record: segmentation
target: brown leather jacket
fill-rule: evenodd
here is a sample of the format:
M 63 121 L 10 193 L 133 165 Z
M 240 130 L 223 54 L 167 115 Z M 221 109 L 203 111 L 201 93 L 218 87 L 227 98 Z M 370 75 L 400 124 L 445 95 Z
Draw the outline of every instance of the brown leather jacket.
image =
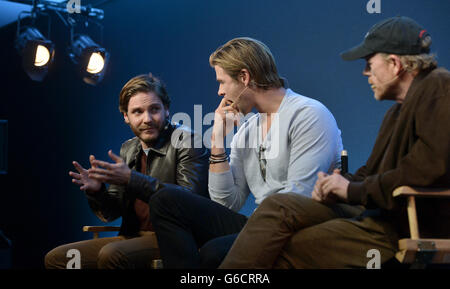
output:
M 202 146 L 201 136 L 195 134 L 187 128 L 179 125 L 169 124 L 162 133 L 155 146 L 149 150 L 147 168 L 148 176 L 139 172 L 140 158 L 143 151 L 139 140 L 136 136 L 122 144 L 120 155 L 132 170 L 131 176 L 127 186 L 111 185 L 107 188 L 104 184 L 101 191 L 92 194 L 86 193 L 90 207 L 97 216 L 104 222 L 110 222 L 122 216 L 122 223 L 119 235 L 134 236 L 138 234 L 140 225 L 134 209 L 134 202 L 136 198 L 148 203 L 151 196 L 161 188 L 169 186 L 176 186 L 184 190 L 188 193 L 196 193 L 209 198 L 208 189 L 209 150 Z M 194 144 L 201 145 L 201 148 L 195 148 Z

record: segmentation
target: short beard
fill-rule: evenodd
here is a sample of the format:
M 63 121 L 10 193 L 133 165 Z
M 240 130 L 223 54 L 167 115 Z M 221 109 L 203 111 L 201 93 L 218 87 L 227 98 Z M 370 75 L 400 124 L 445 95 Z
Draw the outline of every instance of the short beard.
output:
M 157 129 L 158 132 L 157 133 L 156 137 L 149 139 L 145 139 L 141 138 L 141 133 L 143 132 L 139 129 L 141 128 L 131 128 L 134 134 L 138 137 L 140 141 L 144 143 L 149 147 L 153 147 L 154 145 L 158 140 L 160 138 L 163 131 L 165 127 L 167 122 L 165 120 L 161 125 L 160 127 L 151 126 L 151 128 Z

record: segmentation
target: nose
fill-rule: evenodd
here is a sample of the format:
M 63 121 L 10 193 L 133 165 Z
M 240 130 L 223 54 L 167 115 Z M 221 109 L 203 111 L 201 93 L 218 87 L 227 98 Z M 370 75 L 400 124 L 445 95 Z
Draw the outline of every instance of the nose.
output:
M 222 97 L 226 96 L 225 95 L 225 93 L 222 87 L 222 85 L 220 85 L 218 91 L 218 95 Z
M 366 65 L 362 73 L 364 76 L 370 76 L 370 69 L 369 64 L 366 64 Z
M 150 123 L 152 118 L 151 115 L 151 113 L 149 111 L 145 111 L 143 114 L 143 122 L 146 123 Z

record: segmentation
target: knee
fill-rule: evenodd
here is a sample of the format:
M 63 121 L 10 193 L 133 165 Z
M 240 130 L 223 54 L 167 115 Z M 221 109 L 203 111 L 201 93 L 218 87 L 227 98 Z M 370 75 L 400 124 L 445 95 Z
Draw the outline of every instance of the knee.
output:
M 113 242 L 102 247 L 98 254 L 97 261 L 97 265 L 99 269 L 127 269 L 129 264 L 127 256 L 118 248 L 117 248 Z
M 66 268 L 67 258 L 65 253 L 67 253 L 61 247 L 57 247 L 49 252 L 45 255 L 44 264 L 46 269 L 64 269 Z
M 248 225 L 260 227 L 260 228 L 270 226 L 277 230 L 281 229 L 284 231 L 295 231 L 298 227 L 298 218 L 297 211 L 293 207 L 293 197 L 289 194 L 282 193 L 278 194 L 274 194 L 265 198 L 255 211 L 250 217 L 247 223 Z
M 158 209 L 166 207 L 166 206 L 170 201 L 173 197 L 174 194 L 176 194 L 176 191 L 172 189 L 168 188 L 162 188 L 152 195 L 149 202 L 149 206 L 151 210 L 158 210 Z
M 259 206 L 256 211 L 277 210 L 281 207 L 283 207 L 283 204 L 288 200 L 289 196 L 288 194 L 280 193 L 281 194 L 276 193 L 278 194 L 273 194 L 265 198 Z
M 149 204 L 150 216 L 153 221 L 156 218 L 161 215 L 166 215 L 170 209 L 172 209 L 177 206 L 176 202 L 181 199 L 180 193 L 184 193 L 177 189 L 165 187 L 157 191 L 150 199 Z

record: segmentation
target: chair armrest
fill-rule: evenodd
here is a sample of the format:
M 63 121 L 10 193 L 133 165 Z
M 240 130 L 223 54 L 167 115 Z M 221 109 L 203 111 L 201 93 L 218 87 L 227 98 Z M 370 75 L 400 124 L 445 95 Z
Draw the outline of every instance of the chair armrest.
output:
M 93 238 L 96 239 L 99 237 L 99 232 L 105 232 L 116 231 L 120 231 L 120 227 L 116 226 L 83 226 L 82 230 L 84 231 L 82 232 L 93 232 Z
M 116 226 L 83 226 L 83 232 L 104 232 L 115 231 L 119 231 L 120 229 L 120 227 Z
M 427 197 L 435 197 L 450 198 L 450 189 L 448 188 L 426 188 L 416 187 L 404 186 L 400 186 L 394 190 L 393 195 L 394 197 L 403 196 Z

